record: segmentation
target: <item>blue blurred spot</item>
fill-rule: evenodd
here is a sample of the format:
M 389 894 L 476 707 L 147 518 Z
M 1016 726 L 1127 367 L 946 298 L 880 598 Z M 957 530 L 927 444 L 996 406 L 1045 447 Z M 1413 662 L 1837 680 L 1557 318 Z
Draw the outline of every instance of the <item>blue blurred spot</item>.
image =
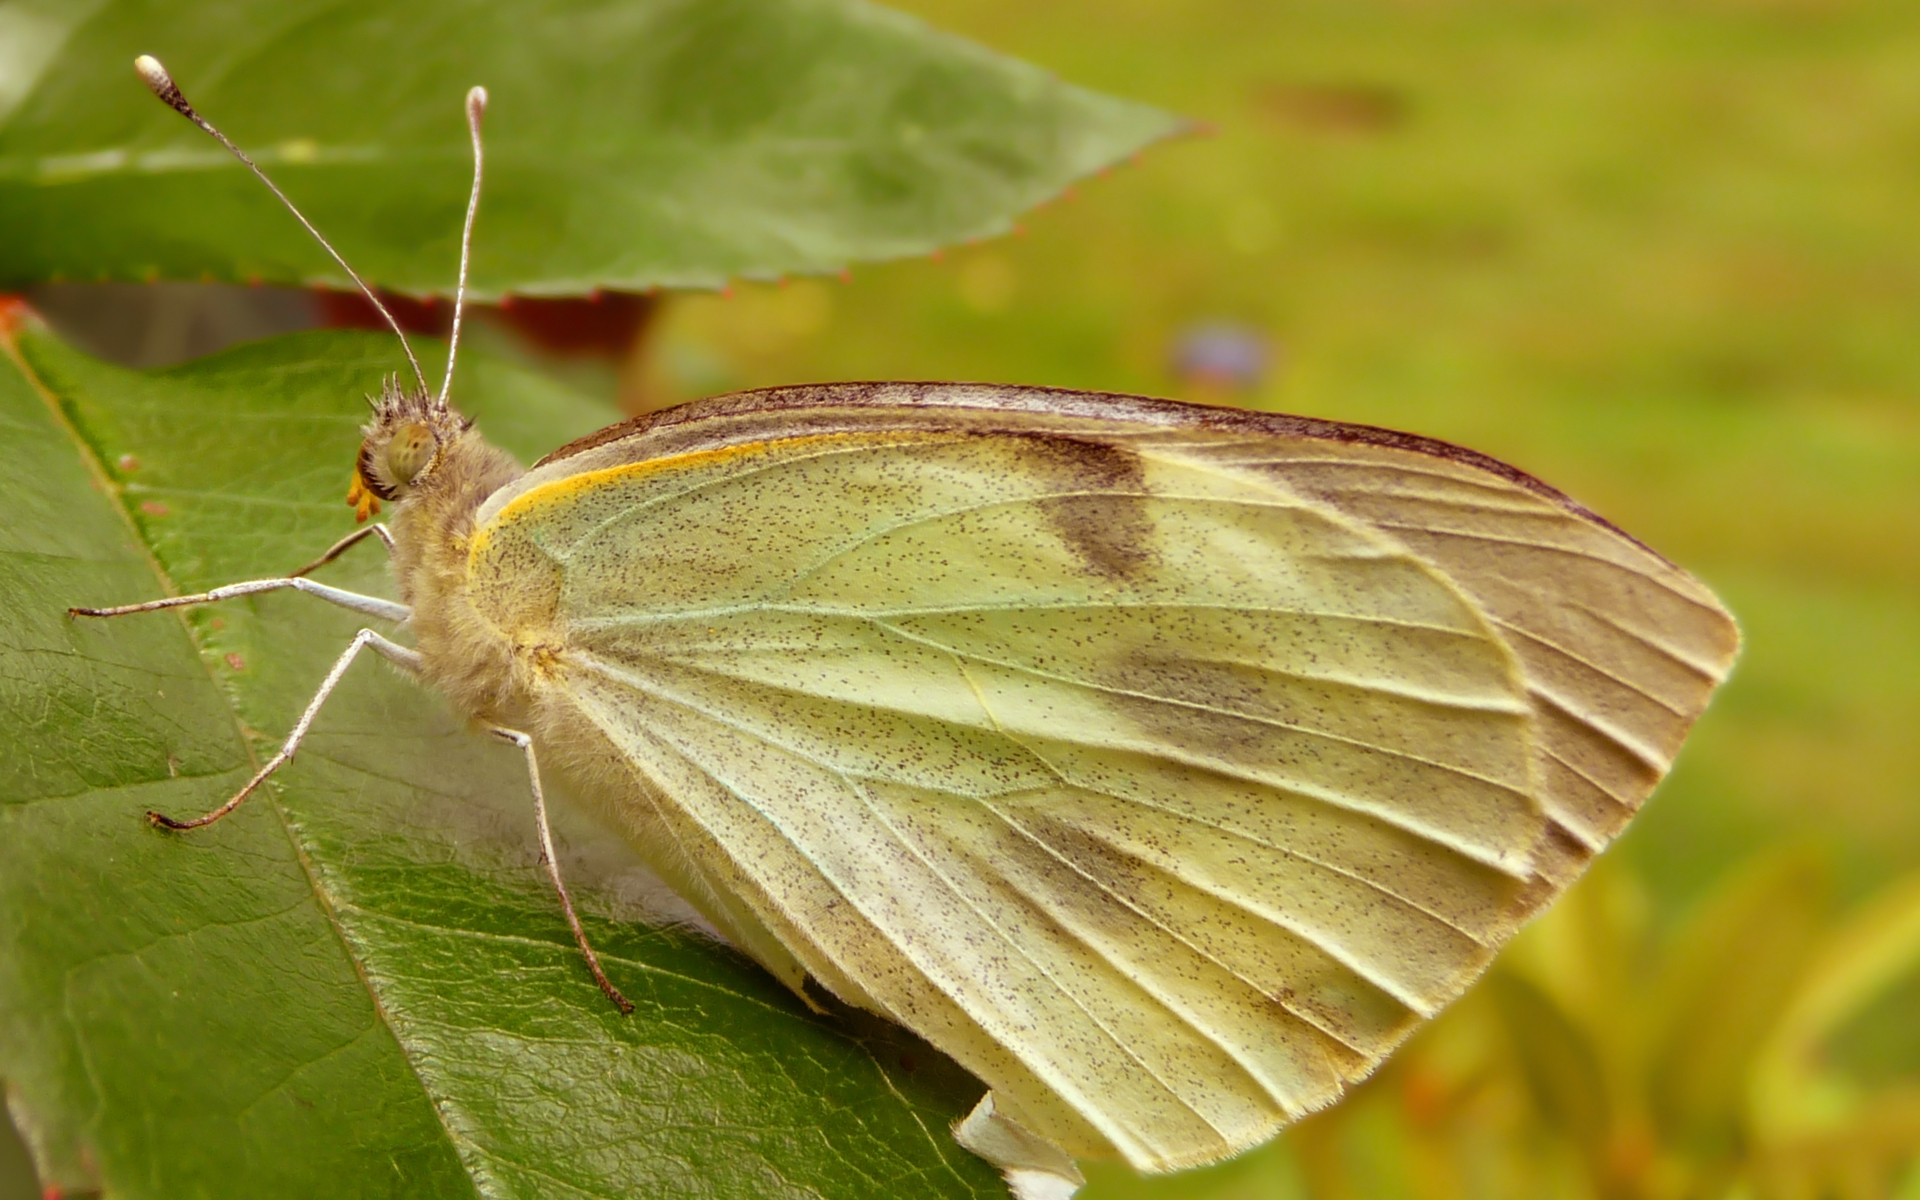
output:
M 1184 383 L 1212 390 L 1251 391 L 1258 388 L 1272 360 L 1272 353 L 1266 336 L 1247 326 L 1221 322 L 1196 324 L 1180 334 L 1173 346 L 1172 373 Z

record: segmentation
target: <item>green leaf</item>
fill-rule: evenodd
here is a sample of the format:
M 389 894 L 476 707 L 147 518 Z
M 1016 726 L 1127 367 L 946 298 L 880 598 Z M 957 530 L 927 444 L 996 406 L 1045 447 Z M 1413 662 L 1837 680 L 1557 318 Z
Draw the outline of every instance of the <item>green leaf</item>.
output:
M 579 293 L 595 287 L 716 287 L 730 278 L 832 271 L 852 261 L 908 256 L 1009 229 L 1013 215 L 1177 128 L 1167 113 L 1072 87 L 1043 72 L 859 0 L 432 0 L 401 6 L 364 0 L 204 0 L 163 6 L 129 0 L 18 0 L 0 9 L 8 59 L 0 80 L 0 228 L 0 283 L 165 277 L 349 284 L 332 263 L 238 162 L 147 93 L 130 68 L 137 53 L 160 56 L 194 105 L 267 168 L 365 277 L 411 294 L 451 290 L 471 157 L 461 106 L 469 85 L 488 87 L 486 193 L 476 236 L 474 277 L 479 293 Z
M 562 857 L 613 978 L 640 1009 L 622 1018 L 594 988 L 536 862 L 524 760 L 461 729 L 439 701 L 376 660 L 354 665 L 295 759 L 229 819 L 183 836 L 151 829 L 141 813 L 199 814 L 231 794 L 282 737 L 360 620 L 300 594 L 276 593 L 190 611 L 71 621 L 65 607 L 125 602 L 288 570 L 353 526 L 343 499 L 366 393 L 399 364 L 389 339 L 353 334 L 298 335 L 160 373 L 136 373 L 98 364 L 28 327 L 0 378 L 0 474 L 9 516 L 0 533 L 0 1068 L 46 1184 L 130 1196 L 1005 1196 L 994 1172 L 953 1144 L 946 1130 L 982 1088 L 924 1045 L 874 1020 L 818 1017 L 743 957 L 694 933 L 633 923 L 634 859 L 577 818 L 561 827 Z M 463 368 L 459 396 L 500 441 L 526 456 L 593 426 L 602 412 L 524 374 L 483 363 Z M 321 573 L 340 586 L 386 590 L 378 545 L 368 543 Z

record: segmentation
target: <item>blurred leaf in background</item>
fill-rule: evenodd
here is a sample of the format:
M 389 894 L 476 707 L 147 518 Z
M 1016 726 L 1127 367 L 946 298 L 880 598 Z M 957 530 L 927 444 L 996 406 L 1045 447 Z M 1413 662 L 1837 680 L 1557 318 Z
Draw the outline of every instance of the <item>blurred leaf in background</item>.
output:
M 265 167 L 362 274 L 387 290 L 450 294 L 471 167 L 461 100 L 474 83 L 489 88 L 487 192 L 472 271 L 477 293 L 582 294 L 596 288 L 719 287 L 732 278 L 825 272 L 1006 231 L 1016 213 L 1177 127 L 1166 113 L 1091 92 L 861 0 L 428 0 L 401 8 L 365 0 L 262 0 L 157 5 L 136 0 L 11 0 L 0 19 L 0 281 L 198 279 L 351 285 L 238 162 L 134 83 L 129 64 L 141 52 L 161 57 L 192 102 Z

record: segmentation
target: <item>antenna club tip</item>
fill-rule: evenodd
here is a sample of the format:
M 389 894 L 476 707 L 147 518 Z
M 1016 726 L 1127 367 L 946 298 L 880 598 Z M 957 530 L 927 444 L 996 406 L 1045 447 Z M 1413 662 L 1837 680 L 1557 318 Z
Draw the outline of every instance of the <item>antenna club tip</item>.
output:
M 137 57 L 134 62 L 135 70 L 149 87 L 157 92 L 173 86 L 173 81 L 163 65 L 156 57 L 144 54 Z
M 489 99 L 489 94 L 484 86 L 474 86 L 469 91 L 467 97 L 467 106 L 470 112 L 477 116 L 485 112 Z
M 191 116 L 191 108 L 163 65 L 157 58 L 144 54 L 137 57 L 134 64 L 136 71 L 152 92 L 165 103 L 182 113 Z

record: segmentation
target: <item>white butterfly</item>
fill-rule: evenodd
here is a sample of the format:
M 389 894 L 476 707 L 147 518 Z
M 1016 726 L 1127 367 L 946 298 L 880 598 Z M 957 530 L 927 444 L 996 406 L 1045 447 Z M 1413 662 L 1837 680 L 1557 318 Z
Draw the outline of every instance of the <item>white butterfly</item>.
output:
M 968 1068 L 991 1089 L 955 1137 L 1004 1169 L 1020 1197 L 1064 1197 L 1080 1182 L 1074 1158 L 1119 1155 L 1143 1171 L 1174 1170 L 1231 1155 L 1333 1100 L 1480 973 L 1500 945 L 1620 831 L 1665 772 L 1739 648 L 1732 618 L 1699 582 L 1549 486 L 1460 447 L 1372 428 L 1083 392 L 944 384 L 829 385 L 722 396 L 601 431 L 523 471 L 420 382 L 386 390 L 367 429 L 350 498 L 365 517 L 384 499 L 395 513 L 380 534 L 389 544 L 404 605 L 288 577 L 90 614 L 106 616 L 291 586 L 414 630 L 414 649 L 365 629 L 343 655 L 281 751 L 236 798 L 188 827 L 224 815 L 291 754 L 328 692 L 362 647 L 402 664 L 527 755 L 548 868 L 593 974 L 623 1008 L 579 927 L 552 853 L 534 758 L 571 779 L 697 910 L 804 998 L 809 983 L 907 1026 Z M 156 93 L 210 131 L 152 59 L 141 63 Z M 480 90 L 470 98 L 478 188 Z

